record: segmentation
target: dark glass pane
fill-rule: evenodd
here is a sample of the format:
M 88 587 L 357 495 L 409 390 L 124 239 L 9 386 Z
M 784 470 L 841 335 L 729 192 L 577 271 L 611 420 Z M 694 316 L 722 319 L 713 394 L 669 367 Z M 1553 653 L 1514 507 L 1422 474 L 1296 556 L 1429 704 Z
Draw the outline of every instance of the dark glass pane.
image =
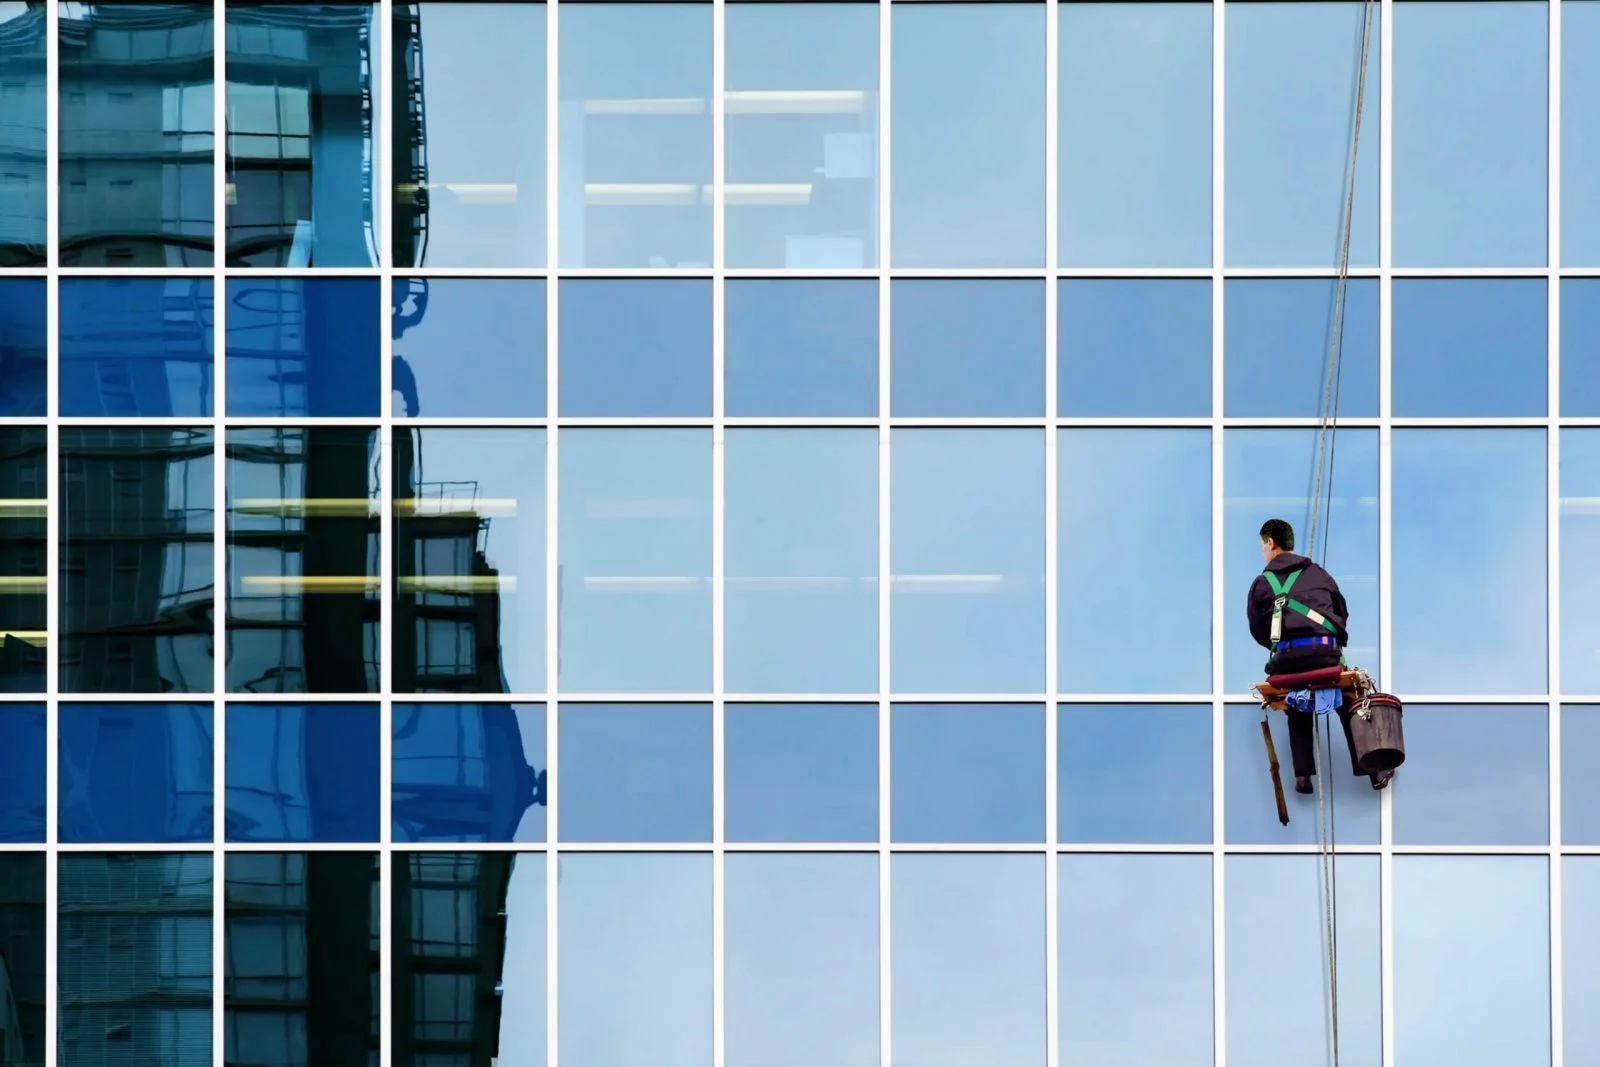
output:
M 209 428 L 73 428 L 59 431 L 62 494 L 60 604 L 61 625 L 60 686 L 65 693 L 209 692 L 213 685 L 213 614 L 216 583 L 213 558 L 215 441 Z
M 1204 417 L 1211 414 L 1212 338 L 1212 287 L 1206 280 L 1072 279 L 1059 281 L 1058 338 L 1058 414 L 1069 417 Z
M 875 842 L 878 838 L 878 708 L 872 704 L 730 704 L 725 711 L 725 837 L 731 842 Z
M 1396 790 L 1393 805 L 1393 840 L 1399 845 L 1538 846 L 1549 842 L 1549 709 L 1545 706 L 1429 704 L 1407 707 L 1404 720 L 1408 750 L 1429 755 L 1406 764 L 1404 788 Z
M 1394 281 L 1392 298 L 1393 412 L 1396 416 L 1435 417 L 1543 417 L 1548 407 L 1548 299 L 1545 279 L 1405 279 Z
M 380 601 L 377 431 L 365 427 L 238 428 L 228 432 L 228 554 L 227 687 L 230 692 L 285 693 L 364 693 L 378 690 Z
M 1230 417 L 1281 418 L 1321 418 L 1327 388 L 1327 370 L 1337 296 L 1335 281 L 1316 279 L 1248 279 L 1227 281 L 1225 288 L 1225 414 Z M 1379 285 L 1376 279 L 1352 279 L 1347 286 L 1341 331 L 1336 400 L 1340 417 L 1376 417 L 1379 413 Z
M 712 286 L 707 280 L 567 279 L 559 283 L 560 414 L 565 417 L 675 417 L 710 416 L 712 403 Z
M 1044 414 L 1044 287 L 1032 280 L 948 280 L 904 279 L 893 282 L 891 305 L 892 415 L 906 417 L 1026 417 Z
M 380 348 L 381 312 L 379 282 L 374 279 L 231 278 L 227 282 L 226 337 L 227 366 L 226 409 L 229 416 L 288 417 L 377 417 L 380 412 Z
M 59 705 L 59 837 L 63 843 L 163 843 L 210 842 L 213 838 L 213 721 L 211 704 L 63 704 Z
M 45 839 L 46 791 L 46 709 L 44 704 L 0 704 L 0 843 L 43 843 Z M 0 958 L 4 958 L 4 947 L 0 944 Z
M 290 705 L 236 703 L 227 705 L 226 786 L 226 839 L 230 842 L 344 842 L 379 840 L 379 705 L 322 703 Z
M 1561 814 L 1562 844 L 1586 846 L 1600 845 L 1600 779 L 1591 770 L 1600 764 L 1600 705 L 1566 705 L 1561 708 Z
M 1212 841 L 1212 712 L 1208 705 L 1108 705 L 1060 704 L 1058 711 L 1058 838 L 1066 843 L 1206 844 Z
M 40 278 L 0 278 L 0 417 L 37 417 L 47 415 L 47 281 Z
M 546 293 L 543 279 L 401 278 L 392 281 L 391 301 L 394 350 L 391 406 L 396 417 L 441 417 L 454 418 L 543 417 L 546 412 Z
M 46 918 L 46 855 L 42 853 L 9 852 L 0 854 L 0 955 L 9 996 L 8 1010 L 0 1034 L 18 1067 L 45 1067 L 47 979 L 46 968 L 47 939 Z
M 127 4 L 58 3 L 60 82 L 59 113 L 61 264 L 67 266 L 202 267 L 214 263 L 214 48 L 213 7 L 205 2 Z
M 1560 281 L 1560 356 L 1561 416 L 1600 417 L 1600 278 L 1565 278 Z
M 710 842 L 712 835 L 712 718 L 709 704 L 570 704 L 560 707 L 559 737 L 561 778 L 557 784 L 560 806 L 558 835 L 562 841 L 597 842 Z
M 545 838 L 547 796 L 546 711 L 542 704 L 395 704 L 393 712 L 392 761 L 392 836 L 400 842 L 544 842 Z
M 891 838 L 898 843 L 1018 843 L 1043 841 L 1045 814 L 1044 707 L 1034 704 L 967 705 L 902 704 L 893 706 L 891 716 Z
M 728 416 L 871 417 L 878 415 L 878 282 L 870 280 L 814 279 L 729 279 L 725 294 L 725 403 Z
M 46 175 L 47 97 L 46 93 L 47 17 L 45 0 L 29 0 L 25 3 L 9 3 L 0 9 L 0 90 L 6 102 L 0 122 L 0 214 L 0 267 L 46 265 Z
M 61 278 L 59 285 L 59 413 L 68 417 L 211 417 L 214 413 L 214 316 L 212 280 L 196 278 Z
M 48 536 L 46 515 L 47 473 L 47 433 L 43 426 L 0 425 L 0 576 L 0 693 L 42 693 L 46 688 L 47 600 L 49 578 L 47 574 Z

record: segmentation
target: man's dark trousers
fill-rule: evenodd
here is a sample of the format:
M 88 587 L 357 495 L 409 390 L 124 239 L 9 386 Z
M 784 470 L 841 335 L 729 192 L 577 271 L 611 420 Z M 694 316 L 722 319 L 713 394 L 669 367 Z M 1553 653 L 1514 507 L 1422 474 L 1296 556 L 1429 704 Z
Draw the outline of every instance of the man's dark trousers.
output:
M 1316 731 L 1320 726 L 1318 715 L 1292 710 L 1286 712 L 1294 777 L 1312 777 L 1317 773 L 1315 758 Z M 1271 660 L 1269 674 L 1294 674 L 1322 669 L 1340 664 L 1340 651 L 1326 646 L 1313 646 L 1305 649 L 1285 649 Z M 1352 713 L 1346 703 L 1342 702 L 1337 712 L 1344 733 L 1354 775 L 1366 777 L 1356 758 L 1356 749 L 1351 730 Z

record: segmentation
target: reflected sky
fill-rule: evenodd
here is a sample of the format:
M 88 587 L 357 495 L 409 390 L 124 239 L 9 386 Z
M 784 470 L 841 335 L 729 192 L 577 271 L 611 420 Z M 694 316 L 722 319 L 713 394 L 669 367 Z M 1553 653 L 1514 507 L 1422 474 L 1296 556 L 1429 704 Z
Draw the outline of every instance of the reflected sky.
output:
M 497 418 L 508 417 L 538 418 L 546 415 L 546 282 L 542 279 L 404 278 L 394 280 L 391 295 L 394 362 L 392 408 L 395 417 Z M 490 8 L 516 5 L 484 4 Z
M 1593 0 L 1567 0 L 1561 8 L 1561 144 L 1562 174 L 1561 260 L 1565 266 L 1600 266 L 1600 114 L 1592 104 L 1600 97 L 1600 66 L 1585 59 L 1600 53 L 1600 3 Z
M 214 414 L 215 332 L 213 281 L 208 278 L 61 278 L 59 285 L 59 414 L 70 417 L 210 417 Z
M 1568 856 L 1563 858 L 1563 977 L 1565 1018 L 1564 1047 L 1567 1063 L 1600 1062 L 1600 1014 L 1592 1010 L 1600 992 L 1600 959 L 1593 951 L 1593 946 L 1600 942 L 1600 856 Z
M 559 285 L 559 410 L 562 417 L 704 417 L 712 414 L 712 286 L 709 280 L 564 279 Z
M 1561 708 L 1561 819 L 1562 843 L 1570 845 L 1600 845 L 1600 778 L 1592 774 L 1592 768 L 1600 764 L 1600 705 L 1566 705 Z
M 1406 279 L 1393 282 L 1392 342 L 1393 354 L 1393 413 L 1397 416 L 1446 417 L 1545 416 L 1548 406 L 1548 286 L 1544 279 Z
M 709 842 L 712 837 L 712 712 L 709 704 L 583 704 L 562 704 L 559 713 L 559 838 L 571 842 Z
M 442 842 L 453 841 L 544 841 L 546 832 L 547 773 L 545 709 L 544 705 L 397 703 L 393 709 L 392 832 L 396 841 Z
M 1317 279 L 1232 279 L 1225 282 L 1224 348 L 1225 414 L 1230 417 L 1277 418 L 1321 418 L 1324 406 L 1328 357 L 1335 324 L 1336 282 Z M 1379 413 L 1379 282 L 1375 279 L 1352 279 L 1347 286 L 1342 323 L 1337 388 L 1338 414 L 1342 417 L 1376 417 Z M 1246 10 L 1274 5 L 1238 4 Z
M 548 1060 L 548 976 L 547 857 L 539 853 L 520 853 L 515 855 L 505 903 L 506 929 L 502 978 L 504 985 L 499 1034 L 500 1060 L 506 1063 L 542 1067 Z M 572 856 L 561 862 L 570 864 Z
M 878 284 L 877 280 L 817 279 L 729 279 L 725 284 L 725 403 L 728 416 L 874 417 L 878 414 Z
M 1561 650 L 1561 688 L 1568 693 L 1600 693 L 1600 623 L 1586 607 L 1600 596 L 1600 570 L 1591 563 L 1600 551 L 1600 429 L 1567 428 L 1560 430 L 1560 524 Z
M 1044 707 L 1031 704 L 967 705 L 899 704 L 891 710 L 891 839 L 898 843 L 1008 843 L 1039 842 L 1044 839 L 1045 800 Z
M 0 5 L 0 61 L 8 75 L 7 105 L 0 119 L 0 158 L 7 159 L 7 179 L 4 193 L 0 195 L 0 267 L 45 265 L 47 216 L 46 117 L 49 104 L 46 91 L 47 19 L 45 0 L 11 1 Z
M 1278 822 L 1266 748 L 1260 728 L 1263 713 L 1255 706 L 1233 705 L 1226 708 L 1224 768 L 1225 838 L 1228 844 L 1314 845 L 1319 843 L 1317 796 L 1294 794 L 1286 713 L 1272 712 L 1269 720 L 1284 782 L 1291 823 L 1285 827 Z M 1377 844 L 1379 839 L 1381 793 L 1371 789 L 1370 778 L 1353 774 L 1343 733 L 1336 721 L 1332 724 L 1331 757 L 1318 762 L 1330 768 L 1337 822 L 1337 840 L 1342 844 Z M 1318 722 L 1316 736 L 1324 738 L 1323 747 L 1328 747 L 1325 723 Z M 1411 772 L 1409 766 L 1398 776 L 1402 779 Z
M 1560 314 L 1561 414 L 1565 416 L 1600 416 L 1600 278 L 1565 278 L 1560 281 Z
M 47 400 L 46 354 L 47 350 L 47 281 L 42 278 L 0 278 L 0 417 L 45 416 Z
M 761 704 L 728 704 L 725 721 L 725 838 L 732 842 L 866 842 L 878 840 L 878 709 L 876 704 Z
M 210 842 L 213 837 L 213 710 L 210 704 L 63 704 L 59 706 L 58 822 L 60 839 L 64 843 L 161 843 Z M 239 751 L 247 751 L 250 742 L 243 741 Z
M 44 704 L 0 704 L 0 843 L 41 843 L 45 842 L 46 792 L 46 709 Z
M 1058 407 L 1060 415 L 1074 417 L 1204 417 L 1211 413 L 1212 312 L 1211 283 L 1204 280 L 1064 279 L 1059 282 L 1058 323 Z
M 1036 417 L 1044 414 L 1044 286 L 1034 280 L 900 279 L 892 283 L 891 314 L 891 414 L 900 417 Z
M 1408 764 L 1396 782 L 1393 821 L 1394 842 L 1406 845 L 1543 845 L 1548 843 L 1549 769 L 1548 710 L 1546 706 L 1478 705 L 1412 705 L 1405 710 L 1405 735 L 1409 751 L 1428 755 Z
M 1058 707 L 1058 838 L 1065 843 L 1210 843 L 1213 833 L 1212 788 L 1212 713 L 1210 705 L 1107 705 L 1063 704 Z

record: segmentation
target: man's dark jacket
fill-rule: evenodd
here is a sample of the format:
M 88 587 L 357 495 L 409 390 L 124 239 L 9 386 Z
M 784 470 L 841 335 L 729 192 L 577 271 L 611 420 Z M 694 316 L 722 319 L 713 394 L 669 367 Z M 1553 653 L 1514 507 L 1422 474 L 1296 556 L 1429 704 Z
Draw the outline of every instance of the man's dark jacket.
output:
M 1348 607 L 1336 581 L 1327 571 L 1304 556 L 1285 551 L 1273 558 L 1265 569 L 1278 577 L 1281 585 L 1295 569 L 1302 571 L 1287 595 L 1321 613 L 1337 627 L 1337 639 L 1341 647 L 1347 643 Z M 1248 613 L 1252 637 L 1262 646 L 1271 649 L 1271 623 L 1275 596 L 1265 577 L 1258 574 L 1249 590 Z M 1302 614 L 1286 606 L 1282 616 L 1281 640 L 1327 635 L 1328 631 Z

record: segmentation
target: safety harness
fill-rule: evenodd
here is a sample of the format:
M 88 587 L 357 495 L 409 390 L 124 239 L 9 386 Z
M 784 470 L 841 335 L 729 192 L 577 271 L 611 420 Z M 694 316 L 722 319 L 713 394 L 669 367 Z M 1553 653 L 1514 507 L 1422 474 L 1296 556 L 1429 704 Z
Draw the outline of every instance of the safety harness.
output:
M 1304 616 L 1314 624 L 1323 627 L 1337 639 L 1339 629 L 1334 622 L 1302 602 L 1290 597 L 1289 592 L 1305 568 L 1300 568 L 1288 573 L 1287 578 L 1281 582 L 1276 574 L 1270 571 L 1262 572 L 1274 596 L 1270 641 L 1275 651 L 1282 643 L 1283 612 L 1286 608 Z

